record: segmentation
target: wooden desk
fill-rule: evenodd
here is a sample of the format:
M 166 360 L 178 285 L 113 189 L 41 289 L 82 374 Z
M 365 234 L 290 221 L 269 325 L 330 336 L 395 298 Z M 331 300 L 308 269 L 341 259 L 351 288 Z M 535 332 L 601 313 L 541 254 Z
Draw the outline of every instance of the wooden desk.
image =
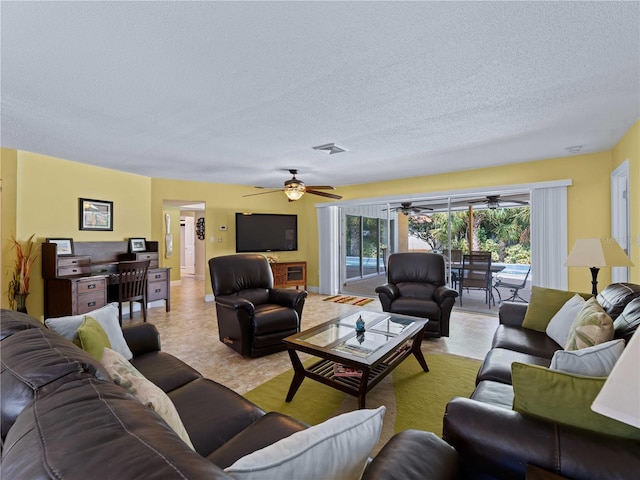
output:
M 42 273 L 45 281 L 44 298 L 44 318 L 83 314 L 104 306 L 108 303 L 118 300 L 117 283 L 117 265 L 119 261 L 130 260 L 132 255 L 145 255 L 153 268 L 149 269 L 147 280 L 148 301 L 165 300 L 166 311 L 170 312 L 170 268 L 158 268 L 158 242 L 147 241 L 149 251 L 129 255 L 127 242 L 78 242 L 74 244 L 75 254 L 71 256 L 57 256 L 55 243 L 42 243 Z

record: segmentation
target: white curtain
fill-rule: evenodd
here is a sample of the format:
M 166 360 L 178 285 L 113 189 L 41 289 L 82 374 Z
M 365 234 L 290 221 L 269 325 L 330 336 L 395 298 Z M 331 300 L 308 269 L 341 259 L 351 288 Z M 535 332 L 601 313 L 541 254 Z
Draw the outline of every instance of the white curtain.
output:
M 319 271 L 319 293 L 329 295 L 335 295 L 339 293 L 339 282 L 340 242 L 340 230 L 339 226 L 340 218 L 340 208 L 336 206 L 317 207 L 318 225 Z
M 562 186 L 545 188 L 534 188 L 531 192 L 531 241 L 532 285 L 565 290 L 568 288 L 568 280 L 567 267 L 562 266 L 568 253 L 567 242 L 567 186 Z

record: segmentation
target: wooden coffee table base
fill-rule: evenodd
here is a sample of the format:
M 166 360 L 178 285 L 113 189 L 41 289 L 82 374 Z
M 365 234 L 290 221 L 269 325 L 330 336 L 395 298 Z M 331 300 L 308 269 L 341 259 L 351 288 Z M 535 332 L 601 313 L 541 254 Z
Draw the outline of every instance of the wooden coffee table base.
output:
M 425 372 L 429 371 L 428 366 L 421 350 L 421 346 L 424 334 L 424 328 L 417 333 L 413 339 L 411 348 L 401 352 L 393 351 L 379 362 L 371 366 L 363 363 L 350 361 L 332 356 L 324 352 L 316 351 L 302 350 L 322 359 L 307 368 L 301 362 L 295 345 L 288 345 L 288 351 L 294 370 L 294 375 L 286 399 L 287 403 L 292 400 L 305 377 L 312 379 L 358 398 L 358 409 L 365 408 L 365 395 L 398 365 L 412 354 Z M 362 377 L 335 377 L 334 372 L 334 363 L 340 363 L 363 371 Z

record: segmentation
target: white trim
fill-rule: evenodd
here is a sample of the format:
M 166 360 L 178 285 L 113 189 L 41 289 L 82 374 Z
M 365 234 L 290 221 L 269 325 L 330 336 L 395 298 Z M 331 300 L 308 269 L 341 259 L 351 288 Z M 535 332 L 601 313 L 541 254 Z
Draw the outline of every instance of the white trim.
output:
M 564 179 L 550 181 L 518 184 L 495 186 L 478 187 L 474 188 L 431 192 L 392 195 L 344 200 L 336 202 L 329 202 L 319 203 L 315 205 L 317 208 L 332 207 L 334 206 L 347 207 L 351 205 L 360 205 L 365 204 L 370 205 L 392 203 L 396 203 L 399 201 L 410 201 L 414 202 L 426 200 L 445 199 L 449 197 L 464 196 L 477 193 L 486 196 L 487 192 L 494 193 L 519 192 L 527 190 L 568 186 L 572 185 L 572 179 Z
M 629 191 L 629 160 L 627 159 L 621 164 L 610 174 L 611 190 L 611 237 L 616 239 L 625 252 L 629 253 L 630 235 L 630 214 Z M 629 267 L 612 267 L 611 271 L 612 279 L 612 283 L 623 282 L 629 282 Z
M 340 208 L 333 206 L 329 208 L 317 208 L 318 228 L 319 276 L 319 293 L 330 295 L 334 295 L 338 293 L 340 287 L 339 282 L 340 234 Z

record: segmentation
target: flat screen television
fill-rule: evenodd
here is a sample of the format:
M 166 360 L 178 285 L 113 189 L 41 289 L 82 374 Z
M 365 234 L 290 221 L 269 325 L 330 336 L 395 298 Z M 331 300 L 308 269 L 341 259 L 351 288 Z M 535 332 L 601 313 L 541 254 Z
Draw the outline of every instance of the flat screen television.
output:
M 297 215 L 287 214 L 250 214 L 236 213 L 236 252 L 240 253 L 245 252 L 294 251 L 298 250 L 297 219 Z

